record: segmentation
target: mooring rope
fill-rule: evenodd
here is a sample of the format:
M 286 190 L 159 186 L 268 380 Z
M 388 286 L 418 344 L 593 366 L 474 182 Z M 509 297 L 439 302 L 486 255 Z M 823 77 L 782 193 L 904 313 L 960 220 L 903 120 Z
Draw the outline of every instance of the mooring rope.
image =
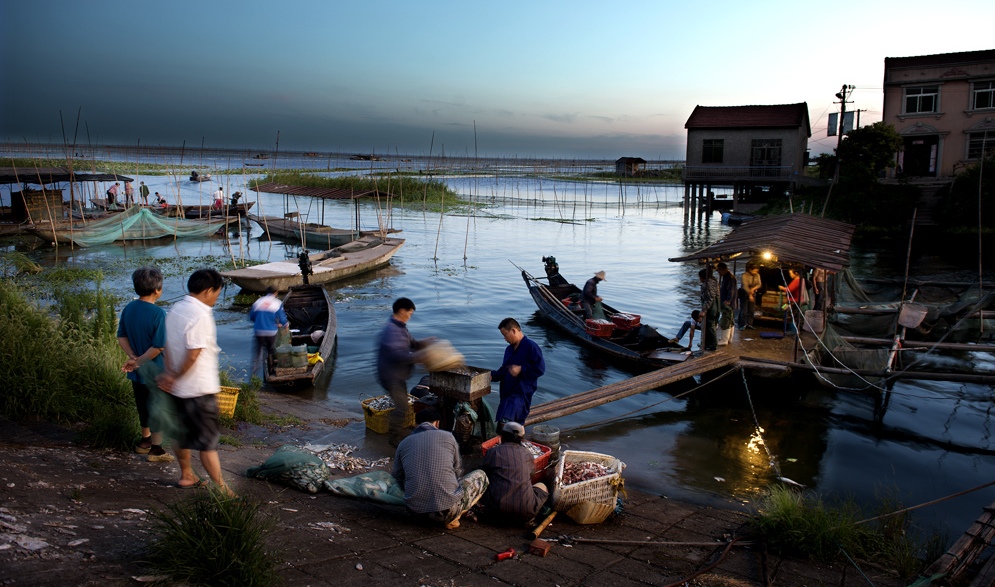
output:
M 868 522 L 877 520 L 896 515 L 939 503 L 954 498 L 995 485 L 995 480 L 987 483 L 933 500 L 916 505 L 894 511 L 858 521 L 856 524 L 862 524 Z
M 854 560 L 850 556 L 840 544 L 839 549 L 844 555 L 851 564 L 856 568 L 858 572 L 871 587 L 875 587 L 873 583 L 863 572 Z
M 782 477 L 781 473 L 775 457 L 770 451 L 762 435 L 763 429 L 760 425 L 753 404 L 745 374 L 745 369 L 741 367 L 740 371 L 746 395 L 751 412 L 754 421 L 756 433 L 760 439 L 760 443 L 763 447 L 768 457 L 770 466 L 774 471 L 777 477 Z

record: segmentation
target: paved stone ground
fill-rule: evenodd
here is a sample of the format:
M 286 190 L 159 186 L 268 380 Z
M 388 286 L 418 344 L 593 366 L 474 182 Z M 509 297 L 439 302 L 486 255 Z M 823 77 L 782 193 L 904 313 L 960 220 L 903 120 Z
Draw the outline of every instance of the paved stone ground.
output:
M 714 567 L 685 584 L 700 586 L 784 585 L 789 586 L 855 586 L 868 584 L 852 566 L 824 566 L 765 554 L 761 547 L 734 547 L 722 558 L 723 542 L 734 536 L 748 540 L 747 513 L 698 506 L 630 490 L 623 514 L 600 525 L 581 526 L 560 515 L 542 536 L 547 540 L 567 536 L 607 542 L 565 544 L 554 541 L 547 557 L 524 554 L 497 563 L 493 555 L 511 547 L 521 554 L 529 544 L 521 529 L 495 527 L 467 520 L 454 532 L 415 524 L 401 509 L 321 494 L 315 495 L 244 477 L 246 468 L 262 463 L 279 445 L 338 442 L 362 428 L 363 421 L 290 396 L 262 395 L 267 411 L 300 417 L 304 425 L 266 428 L 251 426 L 233 433 L 244 442 L 238 447 L 224 446 L 220 456 L 228 479 L 239 494 L 261 502 L 263 511 L 277 521 L 271 544 L 281 552 L 281 575 L 286 586 L 377 585 L 443 587 L 472 586 L 634 586 L 678 584 L 690 575 L 715 563 Z M 191 490 L 176 489 L 177 465 L 145 462 L 141 456 L 121 452 L 82 450 L 69 445 L 70 433 L 45 424 L 19 425 L 0 420 L 0 585 L 134 585 L 151 573 L 141 562 L 144 547 L 153 539 L 145 511 L 185 497 Z M 359 456 L 373 458 L 389 454 L 385 440 L 371 432 Z M 901 586 L 893 574 L 866 566 L 862 570 L 876 587 Z M 622 542 L 715 542 L 708 547 L 626 543 Z

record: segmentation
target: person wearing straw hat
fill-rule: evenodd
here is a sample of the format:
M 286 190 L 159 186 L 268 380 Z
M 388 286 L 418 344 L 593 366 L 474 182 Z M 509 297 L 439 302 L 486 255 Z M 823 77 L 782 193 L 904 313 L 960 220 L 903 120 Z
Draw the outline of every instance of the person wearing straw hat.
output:
M 604 313 L 599 304 L 603 299 L 598 295 L 597 284 L 602 281 L 606 281 L 606 272 L 602 270 L 595 273 L 585 284 L 582 293 L 582 298 L 581 300 L 585 319 L 598 318 L 604 319 Z

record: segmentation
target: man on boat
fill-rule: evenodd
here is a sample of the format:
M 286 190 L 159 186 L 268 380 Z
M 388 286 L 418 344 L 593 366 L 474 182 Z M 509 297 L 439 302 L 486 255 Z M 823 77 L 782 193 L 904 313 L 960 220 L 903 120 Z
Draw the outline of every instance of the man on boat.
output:
M 163 208 L 167 208 L 167 202 L 165 198 L 158 193 L 160 192 L 155 192 L 155 202 L 156 206 Z
M 134 188 L 131 181 L 125 181 L 125 207 L 129 208 L 134 205 Z
M 431 339 L 420 341 L 414 339 L 406 325 L 415 311 L 415 305 L 410 299 L 402 297 L 394 302 L 392 308 L 393 313 L 381 331 L 378 338 L 377 373 L 379 382 L 391 397 L 394 403 L 394 408 L 389 417 L 389 443 L 396 448 L 405 435 L 404 424 L 407 418 L 408 410 L 412 409 L 408 402 L 407 379 L 411 376 L 415 362 L 413 353 L 426 345 Z
M 669 343 L 673 345 L 679 345 L 681 340 L 686 332 L 690 332 L 688 344 L 686 348 L 689 349 L 693 346 L 693 341 L 696 329 L 701 329 L 701 311 L 696 309 L 697 310 L 692 311 L 689 319 L 684 322 L 675 338 L 669 339 Z
M 511 317 L 503 319 L 499 326 L 499 330 L 508 344 L 505 350 L 502 366 L 498 369 L 491 372 L 491 380 L 500 382 L 500 400 L 496 416 L 496 420 L 500 429 L 502 422 L 516 422 L 523 425 L 529 414 L 532 398 L 537 388 L 537 380 L 545 372 L 545 364 L 541 350 L 537 344 L 526 337 L 522 332 L 519 323 Z
M 462 464 L 458 445 L 452 433 L 438 429 L 441 417 L 435 408 L 427 407 L 416 414 L 417 427 L 397 446 L 394 462 L 393 476 L 404 491 L 404 500 L 407 508 L 415 517 L 430 523 L 439 524 L 450 530 L 460 527 L 459 518 L 474 505 L 488 489 L 488 478 L 484 471 L 477 469 L 461 477 Z
M 603 270 L 598 272 L 586 282 L 582 292 L 582 304 L 585 319 L 590 319 L 595 317 L 604 318 L 603 312 L 599 306 L 595 305 L 603 300 L 597 293 L 597 284 L 601 281 L 605 281 L 605 273 Z M 595 316 L 596 311 L 602 315 Z
M 149 187 L 145 185 L 144 181 L 141 181 L 140 184 L 139 192 L 143 202 L 143 205 L 148 206 L 149 202 L 148 201 L 149 194 L 150 192 Z
M 719 288 L 717 280 L 712 276 L 710 268 L 704 268 L 699 271 L 699 277 L 701 285 L 700 296 L 703 337 L 703 347 L 705 351 L 717 351 L 717 334 L 716 330 L 719 313 Z
M 252 372 L 255 375 L 261 362 L 263 366 L 263 372 L 262 379 L 266 379 L 267 375 L 273 372 L 276 349 L 276 340 L 279 329 L 289 327 L 289 322 L 281 302 L 277 297 L 275 288 L 271 286 L 266 289 L 266 295 L 260 298 L 253 304 L 249 314 L 249 318 L 254 324 L 254 338 Z M 265 352 L 265 361 L 260 361 L 260 357 Z
M 109 188 L 106 193 L 107 197 L 107 204 L 109 207 L 116 206 L 118 193 L 119 189 L 119 182 L 115 182 L 114 185 Z
M 746 270 L 742 276 L 741 281 L 741 286 L 738 292 L 739 296 L 740 310 L 739 319 L 737 324 L 740 330 L 748 329 L 753 329 L 754 315 L 756 308 L 756 295 L 762 286 L 762 280 L 760 276 L 758 265 L 752 262 L 747 264 Z
M 511 524 L 527 524 L 537 515 L 548 498 L 549 490 L 544 483 L 532 483 L 531 476 L 535 469 L 535 457 L 523 444 L 525 433 L 524 425 L 516 422 L 507 422 L 500 432 L 501 443 L 487 450 L 482 467 L 487 474 L 489 485 L 482 501 L 487 516 L 496 521 Z
M 224 194 L 223 189 L 220 185 L 217 191 L 213 195 L 214 201 L 213 208 L 217 210 L 221 210 L 224 205 Z

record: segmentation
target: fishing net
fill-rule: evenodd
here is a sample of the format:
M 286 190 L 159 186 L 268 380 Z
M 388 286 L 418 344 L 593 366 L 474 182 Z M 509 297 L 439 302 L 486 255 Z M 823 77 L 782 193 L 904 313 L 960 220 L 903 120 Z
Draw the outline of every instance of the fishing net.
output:
M 281 483 L 313 494 L 319 492 L 330 477 L 330 472 L 329 468 L 320 457 L 305 449 L 290 445 L 283 445 L 260 466 L 249 468 L 246 473 L 248 477 L 258 478 Z
M 172 218 L 160 216 L 143 207 L 134 206 L 124 212 L 110 217 L 90 222 L 84 226 L 58 231 L 78 244 L 82 246 L 91 246 L 111 243 L 116 241 L 145 240 L 168 237 L 182 238 L 207 236 L 216 232 L 225 225 L 227 221 L 215 221 L 189 220 L 181 218 Z
M 404 506 L 404 492 L 394 477 L 385 471 L 371 471 L 353 477 L 324 482 L 325 488 L 335 495 L 356 498 L 391 505 Z

